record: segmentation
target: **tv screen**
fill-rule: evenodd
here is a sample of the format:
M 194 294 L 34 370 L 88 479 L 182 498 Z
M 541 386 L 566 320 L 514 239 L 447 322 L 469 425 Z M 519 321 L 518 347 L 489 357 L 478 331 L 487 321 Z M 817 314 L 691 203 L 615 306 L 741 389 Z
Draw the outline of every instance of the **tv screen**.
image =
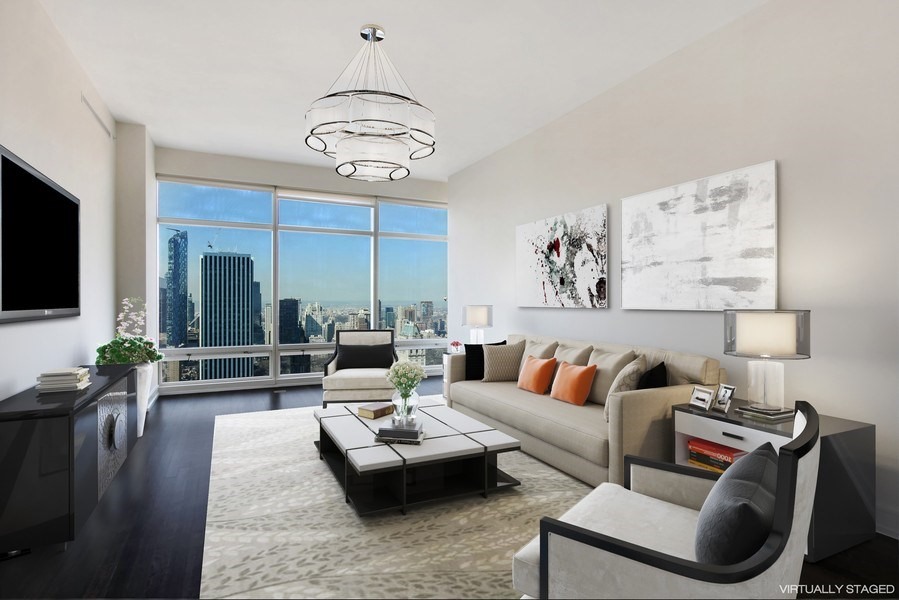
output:
M 17 321 L 76 316 L 80 314 L 79 224 L 79 200 L 4 147 L 0 145 L 0 322 Z

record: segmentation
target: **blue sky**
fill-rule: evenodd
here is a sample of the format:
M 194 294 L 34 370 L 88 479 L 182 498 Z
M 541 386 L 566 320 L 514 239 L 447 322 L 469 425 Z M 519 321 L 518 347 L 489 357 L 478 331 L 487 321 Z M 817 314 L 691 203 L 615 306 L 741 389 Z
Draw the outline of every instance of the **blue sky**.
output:
M 168 228 L 188 231 L 189 291 L 198 299 L 199 256 L 206 251 L 248 253 L 253 257 L 255 278 L 262 283 L 264 304 L 271 301 L 272 261 L 272 231 L 240 228 L 241 224 L 264 224 L 272 221 L 272 198 L 269 192 L 159 182 L 159 213 L 161 218 L 210 219 L 234 223 L 237 227 L 213 227 L 159 223 L 159 275 L 164 277 L 167 266 L 168 239 L 175 233 Z M 367 307 L 370 295 L 371 236 L 283 231 L 281 235 L 281 297 L 300 297 L 305 302 L 315 301 L 356 303 Z M 380 295 L 385 305 L 432 300 L 436 307 L 443 307 L 447 280 L 446 262 L 447 258 L 446 242 L 381 237 Z M 282 222 L 327 228 L 340 227 L 370 230 L 372 209 L 365 207 L 282 200 L 280 210 Z M 381 231 L 446 235 L 446 210 L 423 207 L 381 203 Z

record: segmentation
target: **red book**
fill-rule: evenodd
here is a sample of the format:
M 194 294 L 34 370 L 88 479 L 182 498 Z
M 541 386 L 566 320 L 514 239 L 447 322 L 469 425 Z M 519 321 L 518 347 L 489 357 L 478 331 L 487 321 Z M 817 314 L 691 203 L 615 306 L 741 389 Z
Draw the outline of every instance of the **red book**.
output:
M 699 438 L 693 438 L 688 441 L 688 450 L 692 453 L 702 454 L 712 459 L 732 464 L 736 459 L 746 454 L 748 452 Z

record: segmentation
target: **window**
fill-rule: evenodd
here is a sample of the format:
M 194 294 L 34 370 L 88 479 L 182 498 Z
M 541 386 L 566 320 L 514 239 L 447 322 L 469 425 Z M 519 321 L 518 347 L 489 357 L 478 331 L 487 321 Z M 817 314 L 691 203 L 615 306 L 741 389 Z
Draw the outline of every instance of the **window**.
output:
M 424 366 L 442 365 L 442 355 L 446 348 L 445 342 L 447 327 L 447 215 L 445 209 L 383 201 L 379 203 L 378 303 L 380 327 L 395 329 L 401 358 L 420 363 Z M 431 340 L 430 344 L 423 341 L 414 347 L 403 340 Z
M 163 385 L 193 386 L 204 383 L 320 376 L 332 353 L 335 334 L 340 329 L 395 328 L 399 355 L 428 366 L 441 365 L 446 333 L 447 242 L 445 208 L 434 205 L 256 187 L 225 186 L 206 182 L 159 180 L 158 216 L 160 304 L 158 338 L 166 356 L 161 372 Z

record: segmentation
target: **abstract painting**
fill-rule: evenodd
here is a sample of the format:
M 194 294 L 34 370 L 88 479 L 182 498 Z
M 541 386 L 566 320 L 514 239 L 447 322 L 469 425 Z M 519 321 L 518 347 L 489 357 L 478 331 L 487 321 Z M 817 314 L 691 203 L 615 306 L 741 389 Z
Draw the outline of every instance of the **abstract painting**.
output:
M 676 310 L 775 309 L 776 300 L 777 259 L 776 250 L 776 183 L 775 160 L 622 199 L 622 239 L 621 262 L 622 309 Z
M 516 288 L 518 305 L 528 307 L 607 308 L 607 204 L 585 209 L 516 227 Z

